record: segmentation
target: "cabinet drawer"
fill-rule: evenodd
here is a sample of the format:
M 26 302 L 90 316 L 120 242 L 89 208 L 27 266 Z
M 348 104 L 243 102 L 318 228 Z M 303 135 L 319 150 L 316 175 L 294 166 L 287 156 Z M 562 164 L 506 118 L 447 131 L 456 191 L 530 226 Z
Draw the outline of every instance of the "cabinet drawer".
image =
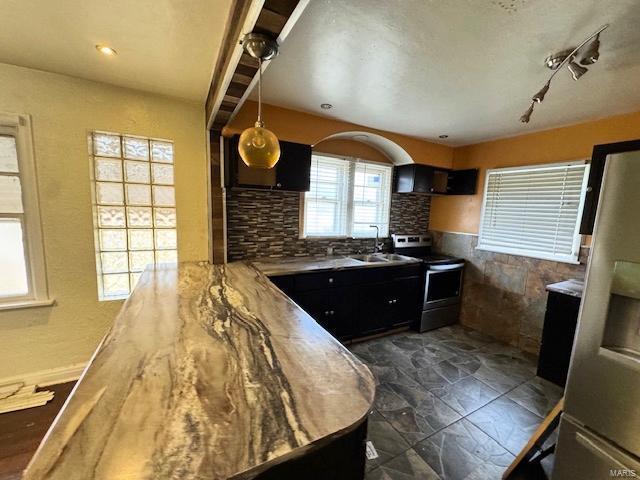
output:
M 413 264 L 411 265 L 392 267 L 383 267 L 362 269 L 361 282 L 367 284 L 384 282 L 404 278 L 419 276 L 422 274 L 422 264 Z
M 322 289 L 340 286 L 352 285 L 359 282 L 359 272 L 356 270 L 352 271 L 344 271 L 324 272 L 300 274 L 295 277 L 295 287 L 296 291 L 306 291 Z

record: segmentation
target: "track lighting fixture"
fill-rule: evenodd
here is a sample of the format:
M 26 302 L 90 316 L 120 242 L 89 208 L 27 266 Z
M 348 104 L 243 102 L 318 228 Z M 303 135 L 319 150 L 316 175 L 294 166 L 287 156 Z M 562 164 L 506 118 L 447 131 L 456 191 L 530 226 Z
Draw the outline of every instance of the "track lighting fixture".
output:
M 520 118 L 520 122 L 525 123 L 529 122 L 536 103 L 542 103 L 550 87 L 551 82 L 555 75 L 566 65 L 572 76 L 575 81 L 582 77 L 588 70 L 587 68 L 578 64 L 576 60 L 578 53 L 589 43 L 588 47 L 580 56 L 579 63 L 583 65 L 592 65 L 598 60 L 600 43 L 599 38 L 600 33 L 610 25 L 606 24 L 599 29 L 576 47 L 564 50 L 551 55 L 545 59 L 545 65 L 553 71 L 546 83 L 532 98 L 531 105 L 527 110 Z

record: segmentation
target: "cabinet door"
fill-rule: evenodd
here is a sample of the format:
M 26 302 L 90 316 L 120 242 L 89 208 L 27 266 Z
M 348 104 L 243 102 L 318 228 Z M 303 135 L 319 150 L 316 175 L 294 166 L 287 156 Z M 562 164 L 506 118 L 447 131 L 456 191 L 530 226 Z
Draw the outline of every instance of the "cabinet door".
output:
M 464 170 L 455 170 L 448 172 L 447 194 L 452 195 L 472 195 L 476 193 L 478 170 L 476 169 L 466 169 Z
M 362 336 L 375 333 L 386 330 L 389 326 L 391 307 L 389 303 L 391 297 L 389 289 L 390 283 L 379 283 L 362 286 L 359 292 L 359 301 L 360 309 L 358 317 L 358 335 Z
M 414 191 L 414 187 L 415 165 L 402 165 L 394 168 L 394 173 L 395 177 L 394 184 L 394 193 L 409 193 Z
M 420 315 L 422 302 L 421 301 L 421 277 L 418 276 L 395 280 L 392 287 L 393 295 L 391 307 L 392 311 L 390 318 L 389 327 L 395 327 L 402 326 L 411 324 L 417 321 Z
M 537 373 L 540 377 L 564 387 L 566 383 L 579 310 L 580 299 L 554 292 L 549 292 L 543 330 Z
M 332 332 L 333 326 L 332 317 L 330 313 L 331 309 L 330 298 L 330 294 L 328 290 L 316 290 L 308 292 L 296 294 L 296 300 L 299 306 L 304 310 L 319 324 L 328 331 Z
M 275 168 L 275 189 L 290 191 L 309 191 L 310 187 L 310 174 L 312 150 L 310 145 L 280 141 L 281 149 L 281 156 Z
M 340 340 L 352 338 L 356 334 L 357 322 L 359 312 L 358 303 L 358 287 L 341 287 L 329 290 L 330 300 L 330 312 L 332 332 Z
M 274 276 L 269 278 L 279 289 L 289 297 L 293 298 L 294 294 L 294 275 L 282 275 L 280 276 Z

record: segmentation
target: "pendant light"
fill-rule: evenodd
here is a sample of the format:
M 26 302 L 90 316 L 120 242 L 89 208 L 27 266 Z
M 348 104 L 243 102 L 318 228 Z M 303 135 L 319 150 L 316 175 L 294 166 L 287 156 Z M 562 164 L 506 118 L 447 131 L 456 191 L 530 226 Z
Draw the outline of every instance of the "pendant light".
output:
M 262 61 L 274 58 L 278 52 L 277 42 L 269 36 L 258 33 L 248 33 L 242 41 L 244 51 L 251 56 L 258 59 L 258 115 L 254 126 L 243 131 L 240 136 L 238 148 L 240 156 L 248 167 L 267 169 L 273 168 L 280 158 L 280 146 L 276 135 L 265 127 L 262 118 L 262 94 L 261 89 Z

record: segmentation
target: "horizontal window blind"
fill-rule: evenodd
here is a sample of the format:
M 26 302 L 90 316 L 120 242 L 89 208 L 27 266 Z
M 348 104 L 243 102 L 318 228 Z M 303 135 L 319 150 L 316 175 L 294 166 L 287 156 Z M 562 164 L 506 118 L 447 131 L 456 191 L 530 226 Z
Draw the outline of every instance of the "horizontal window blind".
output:
M 572 163 L 520 168 L 494 169 L 487 172 L 478 248 L 498 252 L 516 254 L 560 261 L 573 262 L 577 261 L 580 246 L 579 221 L 582 211 L 587 180 L 588 165 Z
M 354 171 L 353 182 L 353 208 L 351 224 L 352 226 L 351 235 L 355 237 L 370 237 L 375 234 L 375 230 L 371 228 L 371 224 L 379 227 L 380 237 L 388 237 L 389 227 L 391 167 L 360 161 L 353 164 Z
M 325 156 L 313 155 L 312 160 L 310 182 L 310 189 L 305 195 L 305 213 L 304 230 L 305 236 L 347 236 L 347 226 L 349 182 L 349 162 L 341 159 Z
M 346 159 L 314 154 L 312 158 L 311 171 L 311 188 L 305 195 L 304 216 L 304 237 L 339 237 L 343 236 L 362 237 L 374 237 L 376 232 L 370 225 L 378 225 L 381 236 L 388 236 L 389 227 L 390 193 L 392 171 L 392 167 L 367 161 Z

